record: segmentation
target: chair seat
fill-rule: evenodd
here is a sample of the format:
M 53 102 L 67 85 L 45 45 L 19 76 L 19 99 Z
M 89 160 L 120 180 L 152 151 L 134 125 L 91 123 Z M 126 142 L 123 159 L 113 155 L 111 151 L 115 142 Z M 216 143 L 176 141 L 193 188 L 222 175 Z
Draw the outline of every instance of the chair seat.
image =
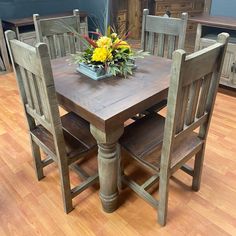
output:
M 83 119 L 72 112 L 69 113 L 61 117 L 63 132 L 65 138 L 65 142 L 67 155 L 69 159 L 73 159 L 75 157 L 80 156 L 84 153 L 88 152 L 88 150 L 95 148 L 97 145 L 96 140 L 95 140 L 90 132 L 89 127 L 89 123 Z M 50 132 L 47 131 L 42 125 L 38 125 L 33 131 L 31 131 L 32 135 L 34 136 L 54 154 L 56 155 L 54 141 L 53 142 L 53 137 Z
M 126 127 L 123 135 L 120 140 L 121 146 L 129 152 L 131 156 L 145 164 L 147 166 L 159 172 L 161 154 L 163 139 L 165 120 L 165 118 L 158 114 L 154 113 L 137 121 Z M 196 149 L 196 146 L 201 146 L 204 141 L 199 138 L 195 132 L 193 132 L 189 135 L 188 139 L 183 142 L 180 142 L 177 147 L 175 147 L 172 153 L 171 162 L 171 169 L 180 161 L 182 157 L 186 157 Z
M 88 122 L 81 117 L 72 112 L 70 112 L 65 115 L 61 117 L 61 120 L 63 129 L 71 135 L 78 140 L 80 140 L 81 143 L 89 149 L 93 148 L 98 145 L 95 139 L 92 135 L 90 131 L 90 126 L 89 122 Z

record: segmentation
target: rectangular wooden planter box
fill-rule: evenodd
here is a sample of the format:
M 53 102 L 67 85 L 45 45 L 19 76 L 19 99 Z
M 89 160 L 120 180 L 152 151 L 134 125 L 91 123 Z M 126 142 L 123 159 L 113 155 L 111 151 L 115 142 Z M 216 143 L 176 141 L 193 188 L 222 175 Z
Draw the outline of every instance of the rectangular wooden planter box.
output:
M 79 63 L 79 67 L 76 68 L 77 72 L 79 72 L 94 80 L 100 80 L 106 78 L 107 78 L 114 76 L 110 73 L 107 73 L 105 70 L 105 69 L 93 67 L 94 66 L 90 66 L 84 63 Z M 137 68 L 137 67 L 134 60 L 132 60 L 133 66 L 133 70 Z
M 85 75 L 94 80 L 98 80 L 110 77 L 112 77 L 112 74 L 106 72 L 104 69 L 100 68 L 96 68 L 88 65 L 84 63 L 79 63 L 79 68 L 78 66 L 77 71 Z

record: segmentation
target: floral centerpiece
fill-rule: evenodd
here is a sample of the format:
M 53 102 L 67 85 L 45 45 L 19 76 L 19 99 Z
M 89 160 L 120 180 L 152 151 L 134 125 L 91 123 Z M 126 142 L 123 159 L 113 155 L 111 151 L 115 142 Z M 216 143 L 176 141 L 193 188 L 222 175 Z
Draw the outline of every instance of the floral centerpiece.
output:
M 127 78 L 128 75 L 132 75 L 132 70 L 136 68 L 135 59 L 142 57 L 148 54 L 141 51 L 133 51 L 130 46 L 126 40 L 130 34 L 128 33 L 122 37 L 121 37 L 116 33 L 109 27 L 106 35 L 103 35 L 99 32 L 92 32 L 92 35 L 95 35 L 96 39 L 89 38 L 88 36 L 82 36 L 86 42 L 87 47 L 85 51 L 74 54 L 73 57 L 74 62 L 80 65 L 78 69 L 81 72 L 94 79 L 99 79 L 101 78 L 119 75 Z

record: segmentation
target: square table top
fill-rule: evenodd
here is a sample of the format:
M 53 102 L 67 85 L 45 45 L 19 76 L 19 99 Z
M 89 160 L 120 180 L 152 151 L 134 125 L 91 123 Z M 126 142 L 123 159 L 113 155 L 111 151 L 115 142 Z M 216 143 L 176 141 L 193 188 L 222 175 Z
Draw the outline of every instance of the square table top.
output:
M 53 60 L 52 63 L 53 72 L 59 104 L 68 110 L 73 111 L 94 125 L 102 130 L 106 130 L 116 126 L 116 125 L 123 124 L 126 120 L 135 115 L 154 105 L 167 97 L 172 61 L 164 58 L 152 56 L 148 56 L 143 59 L 138 59 L 136 63 L 138 67 L 134 72 L 133 75 L 126 79 L 119 77 L 106 78 L 106 79 L 98 81 L 93 80 L 77 72 L 76 71 L 76 65 L 69 65 L 67 58 L 62 58 Z

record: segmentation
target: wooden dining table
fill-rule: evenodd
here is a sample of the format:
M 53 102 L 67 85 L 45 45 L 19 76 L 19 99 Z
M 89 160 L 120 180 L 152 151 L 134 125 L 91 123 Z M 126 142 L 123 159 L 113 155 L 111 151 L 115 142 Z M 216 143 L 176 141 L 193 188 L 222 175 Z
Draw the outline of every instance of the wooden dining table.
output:
M 167 97 L 171 68 L 171 60 L 159 57 L 150 56 L 136 60 L 137 68 L 129 78 L 116 77 L 108 78 L 102 80 L 96 81 L 76 72 L 76 65 L 70 65 L 67 58 L 56 59 L 52 61 L 52 65 L 57 95 L 59 104 L 68 111 L 72 111 L 79 115 L 90 123 L 90 129 L 98 144 L 98 165 L 100 188 L 100 197 L 104 211 L 110 213 L 117 209 L 119 196 L 117 184 L 118 178 L 118 169 L 119 153 L 118 142 L 124 131 L 124 124 L 128 119 L 158 103 Z

